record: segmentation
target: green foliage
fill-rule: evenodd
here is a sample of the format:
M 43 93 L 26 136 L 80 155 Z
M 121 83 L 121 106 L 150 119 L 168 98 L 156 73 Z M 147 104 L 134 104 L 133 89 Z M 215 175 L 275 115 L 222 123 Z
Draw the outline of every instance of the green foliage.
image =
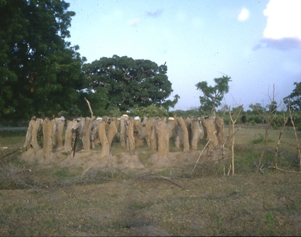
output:
M 142 118 L 145 117 L 168 117 L 168 113 L 166 109 L 162 106 L 157 106 L 154 104 L 151 105 L 146 107 L 139 107 L 137 106 L 132 109 L 131 109 L 129 114 L 132 116 L 138 116 Z
M 249 120 L 251 121 L 247 122 L 247 125 L 254 125 L 252 126 L 256 125 L 256 122 L 254 120 Z
M 86 102 L 84 103 L 86 104 L 82 104 L 80 108 L 83 114 L 88 115 L 90 115 L 90 112 L 89 107 L 84 98 L 86 98 L 90 103 L 90 105 L 94 115 L 97 116 L 103 116 L 108 115 L 107 112 L 106 108 L 109 103 L 108 99 L 107 92 L 106 88 L 102 87 L 99 87 L 94 90 L 89 90 L 89 92 L 87 93 L 83 93 L 81 96 L 81 100 Z
M 291 94 L 288 96 L 284 98 L 284 103 L 294 111 L 300 110 L 301 108 L 301 82 L 296 82 L 294 83 L 295 87 Z
M 109 106 L 107 110 L 106 111 L 107 115 L 106 113 L 107 116 L 118 117 L 122 116 L 122 113 L 117 106 L 111 106 L 113 105 Z
M 255 144 L 260 144 L 264 142 L 264 136 L 262 134 L 258 134 L 258 138 L 256 134 L 255 136 L 255 139 L 252 141 L 254 145 Z
M 207 114 L 200 113 L 202 112 L 197 108 L 193 108 L 195 109 L 185 110 L 187 111 L 181 110 L 177 110 L 171 111 L 169 112 L 169 116 L 173 117 L 174 116 L 186 118 L 189 117 L 199 117 Z
M 268 212 L 266 212 L 265 215 L 265 227 L 268 234 L 268 235 L 272 236 L 275 235 L 275 231 L 274 230 L 276 222 L 276 221 L 272 213 Z
M 255 134 L 255 139 L 252 141 L 254 145 L 255 144 L 263 144 L 265 142 L 265 138 L 264 135 L 260 134 L 256 135 Z M 270 140 L 269 138 L 267 142 L 272 142 L 271 138 Z
M 50 116 L 62 110 L 69 110 L 72 105 L 79 103 L 80 91 L 83 87 L 83 79 L 81 71 L 81 67 L 85 59 L 80 57 L 79 52 L 77 54 L 78 46 L 73 46 L 65 40 L 70 36 L 68 29 L 71 24 L 71 19 L 76 13 L 67 10 L 70 4 L 63 1 L 55 1 L 41 0 L 37 1 L 17 0 L 10 1 L 2 1 L 0 7 L 1 22 L 0 29 L 0 92 L 1 96 L 0 101 L 0 116 L 4 119 L 22 118 L 27 119 L 34 115 L 41 116 Z
M 200 102 L 201 104 L 200 109 L 204 111 L 210 111 L 214 112 L 217 107 L 221 105 L 221 102 L 225 94 L 228 93 L 229 89 L 229 85 L 228 85 L 231 78 L 227 76 L 224 76 L 220 78 L 215 78 L 214 80 L 216 84 L 215 86 L 208 86 L 208 85 L 207 81 L 203 81 L 196 84 L 197 89 L 202 91 L 203 95 L 203 96 L 198 97 L 200 98 Z
M 172 85 L 167 76 L 167 67 L 165 64 L 159 66 L 155 63 L 149 60 L 135 60 L 126 56 L 120 57 L 115 55 L 111 58 L 104 57 L 99 60 L 96 60 L 83 66 L 83 70 L 87 81 L 90 86 L 95 89 L 99 87 L 105 87 L 108 92 L 108 98 L 110 102 L 109 106 L 117 106 L 120 110 L 124 112 L 135 106 L 139 106 L 144 107 L 152 104 L 156 104 L 165 108 L 172 107 L 177 103 L 179 97 L 177 94 L 173 101 L 167 99 L 172 92 Z

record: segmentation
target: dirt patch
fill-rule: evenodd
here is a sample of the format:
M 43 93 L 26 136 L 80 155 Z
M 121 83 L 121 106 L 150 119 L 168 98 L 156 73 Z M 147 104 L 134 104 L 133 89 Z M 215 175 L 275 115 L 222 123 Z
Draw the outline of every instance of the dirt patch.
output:
M 74 157 L 72 152 L 67 152 L 59 151 L 52 153 L 47 157 L 43 159 L 43 150 L 41 149 L 37 152 L 33 149 L 29 149 L 21 155 L 21 159 L 29 163 L 37 163 L 42 166 L 46 167 L 55 164 L 61 167 L 80 167 L 85 170 L 90 169 L 102 169 L 133 170 L 137 170 L 141 169 L 145 170 L 168 167 L 183 167 L 196 164 L 200 165 L 209 161 L 214 161 L 218 162 L 221 160 L 226 160 L 226 150 L 217 149 L 210 152 L 193 151 L 183 152 L 169 152 L 168 156 L 160 157 L 157 152 L 151 152 L 150 158 L 144 159 L 145 153 L 137 151 L 119 152 L 115 152 L 106 157 L 102 157 L 100 150 L 86 151 L 83 150 L 76 152 Z

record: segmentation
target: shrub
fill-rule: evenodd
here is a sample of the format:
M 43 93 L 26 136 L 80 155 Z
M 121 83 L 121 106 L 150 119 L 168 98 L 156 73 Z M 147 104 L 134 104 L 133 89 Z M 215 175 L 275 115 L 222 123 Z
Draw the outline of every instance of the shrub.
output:
M 168 113 L 166 109 L 165 108 L 161 106 L 157 106 L 154 104 L 151 105 L 146 107 L 141 107 L 137 106 L 131 109 L 130 108 L 129 115 L 132 116 L 138 116 L 142 118 L 145 117 L 168 117 Z

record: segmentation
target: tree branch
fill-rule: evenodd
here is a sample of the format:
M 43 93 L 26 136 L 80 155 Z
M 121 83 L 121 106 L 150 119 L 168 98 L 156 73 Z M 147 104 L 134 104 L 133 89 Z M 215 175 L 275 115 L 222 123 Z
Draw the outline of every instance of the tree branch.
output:
M 85 99 L 87 103 L 91 114 L 91 119 L 93 116 L 93 112 L 90 105 L 90 103 L 84 96 L 84 100 Z

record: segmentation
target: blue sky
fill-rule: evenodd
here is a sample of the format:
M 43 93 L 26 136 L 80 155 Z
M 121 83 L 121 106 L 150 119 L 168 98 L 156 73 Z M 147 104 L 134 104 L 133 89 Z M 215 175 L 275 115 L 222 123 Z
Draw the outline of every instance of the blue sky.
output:
M 199 97 L 202 93 L 194 86 L 201 81 L 207 81 L 209 85 L 215 85 L 213 80 L 226 74 L 233 80 L 229 83 L 230 89 L 222 103 L 233 107 L 243 104 L 245 109 L 249 109 L 249 105 L 257 103 L 264 105 L 269 104 L 273 96 L 273 86 L 275 86 L 274 98 L 278 104 L 295 89 L 293 83 L 301 81 L 301 0 L 193 0 L 189 1 L 179 0 L 85 0 L 65 0 L 71 4 L 68 9 L 76 13 L 72 20 L 70 31 L 72 45 L 80 45 L 80 56 L 85 56 L 89 62 L 114 55 L 131 57 L 135 59 L 148 59 L 155 62 L 159 65 L 166 63 L 168 67 L 168 77 L 172 84 L 173 91 L 171 98 L 176 94 L 181 97 L 175 109 L 186 110 L 200 106 Z

